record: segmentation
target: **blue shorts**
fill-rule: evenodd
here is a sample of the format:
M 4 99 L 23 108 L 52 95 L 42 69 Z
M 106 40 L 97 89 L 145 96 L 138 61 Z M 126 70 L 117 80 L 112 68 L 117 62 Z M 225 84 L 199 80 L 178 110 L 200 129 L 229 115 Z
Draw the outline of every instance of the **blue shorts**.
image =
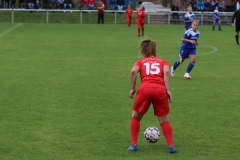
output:
M 213 22 L 219 22 L 220 20 L 221 19 L 213 18 Z
M 181 48 L 180 50 L 179 57 L 183 59 L 185 59 L 189 58 L 189 55 L 196 55 L 196 48 Z
M 190 29 L 191 25 L 192 24 L 185 24 L 185 30 L 186 30 Z

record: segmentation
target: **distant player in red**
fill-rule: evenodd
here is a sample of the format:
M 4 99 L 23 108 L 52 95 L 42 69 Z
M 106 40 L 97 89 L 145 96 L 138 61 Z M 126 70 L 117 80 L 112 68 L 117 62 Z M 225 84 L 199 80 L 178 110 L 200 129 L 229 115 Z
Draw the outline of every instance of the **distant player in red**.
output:
M 141 5 L 139 9 L 136 14 L 137 18 L 136 22 L 138 26 L 138 35 L 139 37 L 141 32 L 142 32 L 142 36 L 144 36 L 144 29 L 145 19 L 146 15 L 144 6 Z
M 133 14 L 132 3 L 130 3 L 129 2 L 128 7 L 126 10 L 126 14 L 127 24 L 130 28 L 131 25 L 131 22 Z
M 141 40 L 139 54 L 144 56 L 144 58 L 137 61 L 134 65 L 131 71 L 130 77 L 132 86 L 131 90 L 129 94 L 130 98 L 133 98 L 134 94 L 136 91 L 136 85 L 137 75 L 139 71 L 140 73 L 141 83 L 137 91 L 137 94 L 134 102 L 131 121 L 130 122 L 131 145 L 127 150 L 133 151 L 137 151 L 137 144 L 138 136 L 140 128 L 140 122 L 145 113 L 147 112 L 151 104 L 153 105 L 154 115 L 157 116 L 160 125 L 162 129 L 162 132 L 167 142 L 168 148 L 170 153 L 175 153 L 178 151 L 174 147 L 173 141 L 173 137 L 172 128 L 168 118 L 168 114 L 170 113 L 169 104 L 172 100 L 172 98 L 169 87 L 170 83 L 170 71 L 168 62 L 160 58 L 156 58 L 156 43 L 150 39 Z

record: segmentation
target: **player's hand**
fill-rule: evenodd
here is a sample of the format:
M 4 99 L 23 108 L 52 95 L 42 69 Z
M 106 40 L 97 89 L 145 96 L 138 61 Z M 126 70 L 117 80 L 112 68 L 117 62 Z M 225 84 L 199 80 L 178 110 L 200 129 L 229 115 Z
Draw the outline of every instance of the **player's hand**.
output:
M 199 43 L 193 40 L 188 41 L 193 44 L 196 44 Z
M 197 45 L 200 43 L 196 42 L 196 46 Z
M 130 94 L 129 92 L 129 96 L 132 100 L 135 93 L 135 89 L 131 89 Z
M 232 26 L 234 26 L 234 23 L 231 23 Z
M 170 92 L 171 91 L 167 91 L 168 98 L 169 102 L 172 102 L 172 96 Z

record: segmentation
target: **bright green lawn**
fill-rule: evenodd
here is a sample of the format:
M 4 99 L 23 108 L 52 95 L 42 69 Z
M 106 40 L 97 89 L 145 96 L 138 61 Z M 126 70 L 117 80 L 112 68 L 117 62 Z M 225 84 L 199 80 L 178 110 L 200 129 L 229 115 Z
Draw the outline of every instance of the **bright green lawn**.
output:
M 95 159 L 102 160 L 157 160 L 161 159 L 174 160 L 219 160 L 240 159 L 239 151 L 240 143 L 239 116 L 240 92 L 238 68 L 239 64 L 240 48 L 235 44 L 233 27 L 223 26 L 223 32 L 212 31 L 210 26 L 198 26 L 201 33 L 199 41 L 200 45 L 197 50 L 197 63 L 191 73 L 192 79 L 188 80 L 183 79 L 183 75 L 189 62 L 187 59 L 177 70 L 175 77 L 171 78 L 171 91 L 173 96 L 170 118 L 174 131 L 175 145 L 179 152 L 174 155 L 168 153 L 164 136 L 155 144 L 147 143 L 143 137 L 144 130 L 151 125 L 160 128 L 151 108 L 142 120 L 138 146 L 140 151 L 133 153 L 126 150 L 130 145 L 129 126 L 133 101 L 128 96 L 130 89 L 130 69 L 137 59 L 138 46 L 140 41 L 143 37 L 137 37 L 136 24 L 129 28 L 125 25 L 110 25 L 46 24 L 23 24 L 12 30 L 17 24 L 4 23 L 0 25 L 0 155 L 0 160 L 61 160 L 84 159 L 91 160 Z M 151 38 L 157 42 L 158 55 L 173 64 L 177 58 L 183 32 L 183 26 L 177 25 L 145 25 L 145 35 Z

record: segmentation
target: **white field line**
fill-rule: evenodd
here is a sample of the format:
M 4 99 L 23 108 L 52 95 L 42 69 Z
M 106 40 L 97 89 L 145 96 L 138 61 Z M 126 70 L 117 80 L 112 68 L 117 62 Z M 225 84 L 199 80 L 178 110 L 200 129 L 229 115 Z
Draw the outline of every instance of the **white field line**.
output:
M 21 25 L 23 23 L 19 23 L 19 24 L 10 29 L 2 34 L 0 36 L 1 37 L 13 30 Z

